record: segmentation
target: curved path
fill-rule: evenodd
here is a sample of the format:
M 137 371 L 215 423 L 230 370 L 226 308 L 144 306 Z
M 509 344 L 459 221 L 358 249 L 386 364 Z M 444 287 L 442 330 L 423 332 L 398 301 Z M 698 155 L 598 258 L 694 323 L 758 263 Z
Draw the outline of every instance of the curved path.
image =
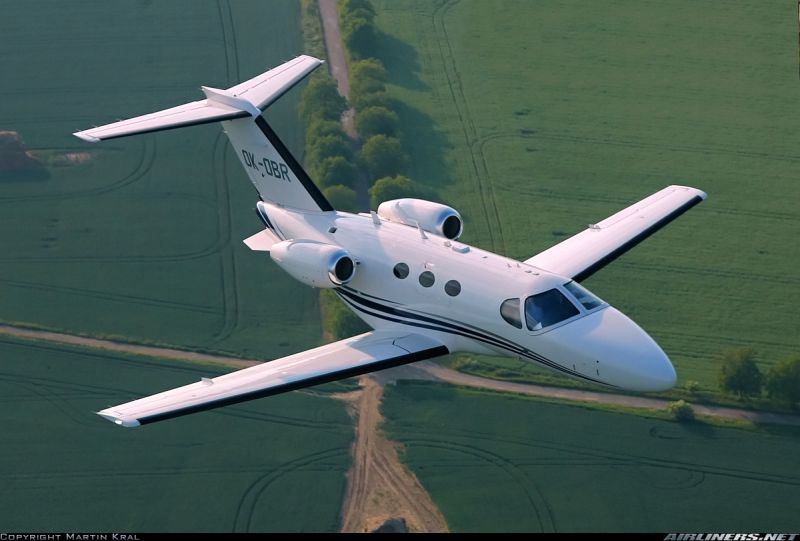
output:
M 415 364 L 383 371 L 374 375 L 377 380 L 382 383 L 403 379 L 420 379 L 437 380 L 464 386 L 491 390 L 585 402 L 592 402 L 647 409 L 663 409 L 669 404 L 669 400 L 582 390 L 503 381 L 466 374 L 444 367 L 430 361 L 424 361 Z M 49 342 L 151 357 L 219 365 L 238 369 L 260 364 L 264 360 L 243 359 L 226 356 L 200 353 L 171 348 L 136 344 L 19 327 L 0 324 L 0 338 L 4 335 L 28 340 Z M 728 407 L 692 404 L 696 414 L 750 421 L 755 423 L 778 424 L 800 426 L 800 415 L 769 413 Z

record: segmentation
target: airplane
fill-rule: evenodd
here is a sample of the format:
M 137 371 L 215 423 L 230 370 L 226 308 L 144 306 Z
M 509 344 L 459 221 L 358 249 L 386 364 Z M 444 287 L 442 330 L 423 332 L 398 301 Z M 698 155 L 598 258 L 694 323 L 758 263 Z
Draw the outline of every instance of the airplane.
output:
M 251 367 L 101 410 L 97 414 L 123 427 L 133 427 L 458 352 L 515 357 L 612 390 L 655 392 L 669 389 L 677 382 L 675 369 L 660 346 L 632 320 L 579 284 L 707 197 L 703 191 L 688 186 L 669 186 L 522 262 L 459 242 L 464 223 L 458 211 L 440 203 L 410 198 L 382 202 L 376 211 L 356 214 L 335 210 L 263 117 L 262 112 L 324 62 L 304 54 L 228 89 L 201 87 L 206 99 L 74 133 L 79 138 L 91 142 L 215 122 L 221 124 L 258 195 L 255 211 L 264 228 L 243 241 L 253 251 L 268 252 L 272 261 L 292 277 L 311 287 L 332 289 L 373 331 Z

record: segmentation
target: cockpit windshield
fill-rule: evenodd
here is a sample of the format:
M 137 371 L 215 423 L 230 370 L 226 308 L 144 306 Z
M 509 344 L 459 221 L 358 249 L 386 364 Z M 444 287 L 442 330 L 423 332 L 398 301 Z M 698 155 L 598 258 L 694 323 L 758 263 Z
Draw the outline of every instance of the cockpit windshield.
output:
M 557 289 L 551 289 L 551 290 L 528 297 L 525 302 L 525 315 L 527 328 L 532 331 L 536 331 L 563 321 L 579 314 L 579 310 L 562 292 Z
M 588 311 L 603 305 L 603 301 L 594 295 L 585 288 L 573 281 L 572 281 L 564 285 L 565 289 L 574 296 L 577 301 Z

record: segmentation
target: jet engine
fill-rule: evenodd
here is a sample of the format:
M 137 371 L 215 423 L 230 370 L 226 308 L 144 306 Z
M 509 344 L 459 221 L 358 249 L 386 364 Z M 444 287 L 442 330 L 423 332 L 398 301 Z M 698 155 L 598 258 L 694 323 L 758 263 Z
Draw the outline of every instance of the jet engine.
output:
M 454 209 L 448 206 L 424 200 L 408 198 L 385 201 L 378 207 L 377 214 L 382 218 L 394 222 L 400 223 L 414 227 L 419 227 L 428 232 L 453 240 L 458 239 L 462 233 L 463 225 L 460 214 Z
M 333 288 L 350 282 L 355 274 L 356 263 L 347 251 L 340 247 L 309 240 L 286 240 L 273 245 L 270 249 L 270 258 L 290 275 L 300 281 L 313 287 L 324 288 Z

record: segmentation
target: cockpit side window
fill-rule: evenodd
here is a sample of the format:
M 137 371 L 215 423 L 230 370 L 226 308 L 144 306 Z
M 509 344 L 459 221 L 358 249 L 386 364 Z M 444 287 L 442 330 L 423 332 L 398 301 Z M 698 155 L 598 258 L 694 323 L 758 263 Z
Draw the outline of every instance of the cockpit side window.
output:
M 548 291 L 528 297 L 525 302 L 525 316 L 528 330 L 536 331 L 563 321 L 579 314 L 579 310 L 562 292 L 557 289 L 552 289 Z
M 589 291 L 575 282 L 571 281 L 563 286 L 569 293 L 573 295 L 578 302 L 588 311 L 598 307 L 604 304 L 604 302 Z
M 520 313 L 520 298 L 512 298 L 506 300 L 501 304 L 500 311 L 501 317 L 508 323 L 517 328 L 521 329 L 522 325 Z

